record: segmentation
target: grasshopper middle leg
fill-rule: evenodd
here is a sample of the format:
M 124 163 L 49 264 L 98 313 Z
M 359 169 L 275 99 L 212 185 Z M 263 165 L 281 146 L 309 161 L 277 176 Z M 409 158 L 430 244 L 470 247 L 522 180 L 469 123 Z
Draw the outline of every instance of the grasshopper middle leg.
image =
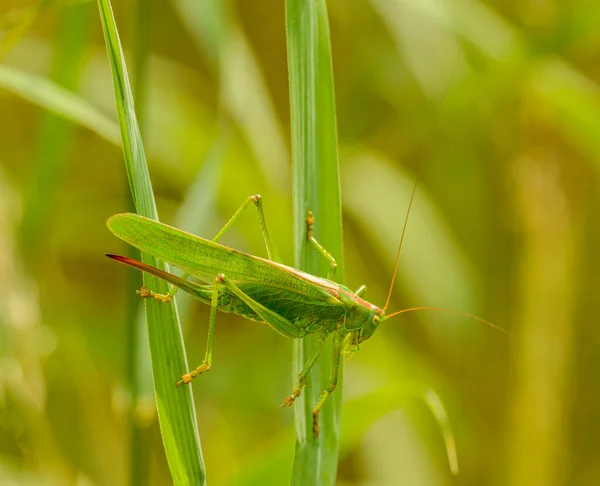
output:
M 194 370 L 183 375 L 181 380 L 176 383 L 177 387 L 183 384 L 188 384 L 197 376 L 207 371 L 209 371 L 212 365 L 212 351 L 218 301 L 221 284 L 221 280 L 218 276 L 214 282 L 212 291 L 211 306 L 209 321 L 209 327 L 204 362 Z
M 307 238 L 316 250 L 328 261 L 330 266 L 327 277 L 328 279 L 332 279 L 335 274 L 337 268 L 337 264 L 334 257 L 316 240 L 313 234 L 313 230 L 315 219 L 311 211 L 308 211 L 307 216 Z

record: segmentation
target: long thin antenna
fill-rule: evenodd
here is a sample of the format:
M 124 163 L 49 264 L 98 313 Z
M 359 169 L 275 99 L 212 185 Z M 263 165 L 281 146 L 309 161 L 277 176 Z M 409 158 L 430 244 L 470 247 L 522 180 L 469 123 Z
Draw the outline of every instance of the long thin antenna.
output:
M 412 191 L 407 211 L 404 222 L 399 245 L 396 257 L 393 274 L 388 293 L 387 297 L 386 302 L 383 308 L 384 312 L 385 312 L 389 304 L 391 297 L 399 263 L 401 251 L 411 209 L 418 184 L 422 164 L 420 164 L 419 171 L 415 180 Z
M 418 311 L 441 311 L 445 312 L 459 315 L 470 318 L 477 321 L 481 322 L 497 330 L 508 335 L 508 331 L 499 326 L 477 316 L 460 311 L 455 310 L 441 307 L 423 306 L 425 307 L 416 307 L 404 309 L 393 313 L 388 316 L 386 316 L 386 320 L 394 316 L 405 313 L 409 312 Z
M 423 159 L 419 164 L 408 207 L 404 222 L 400 240 L 397 253 L 392 277 L 387 297 L 386 302 L 383 308 L 384 312 L 387 310 L 391 297 L 397 273 L 402 247 L 410 213 L 413 203 L 421 172 L 423 165 Z M 461 45 L 451 73 L 451 78 L 453 78 L 462 52 L 462 45 Z M 438 112 L 438 119 L 450 85 L 450 82 L 444 91 Z M 437 120 L 432 130 L 432 136 L 437 126 Z

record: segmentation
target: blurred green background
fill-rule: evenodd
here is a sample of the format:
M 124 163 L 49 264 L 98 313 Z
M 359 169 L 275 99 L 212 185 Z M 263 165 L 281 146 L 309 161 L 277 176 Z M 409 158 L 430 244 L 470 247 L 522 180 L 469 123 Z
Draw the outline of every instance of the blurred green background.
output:
M 598 369 L 600 241 L 598 174 L 600 167 L 600 7 L 593 1 L 329 0 L 338 119 L 344 214 L 346 284 L 353 288 L 366 283 L 368 300 L 383 306 L 411 187 L 422 166 L 391 310 L 422 305 L 443 306 L 477 315 L 508 329 L 509 337 L 467 318 L 435 312 L 409 313 L 390 321 L 345 364 L 339 485 L 600 485 L 600 394 L 593 371 Z M 73 485 L 170 484 L 155 413 L 147 345 L 126 322 L 138 322 L 139 303 L 131 289 L 138 275 L 107 260 L 103 253 L 128 251 L 104 226 L 108 216 L 130 209 L 109 68 L 95 2 L 1 0 L 0 13 L 0 484 Z M 289 110 L 283 0 L 115 2 L 113 6 L 130 69 L 161 220 L 207 236 L 212 236 L 248 195 L 261 193 L 270 230 L 284 261 L 292 263 Z M 291 343 L 262 325 L 220 313 L 216 330 L 214 368 L 193 385 L 209 485 L 287 484 L 294 444 L 291 411 L 278 407 L 291 388 Z M 202 362 L 209 308 L 179 298 L 190 365 Z M 432 388 L 444 402 L 455 437 L 461 474 L 452 478 L 438 427 L 423 399 Z M 266 255 L 254 213 L 248 212 L 222 242 L 260 256 Z M 140 399 L 132 408 L 132 385 Z M 149 52 L 146 78 L 143 52 Z M 130 376 L 136 360 L 140 374 Z

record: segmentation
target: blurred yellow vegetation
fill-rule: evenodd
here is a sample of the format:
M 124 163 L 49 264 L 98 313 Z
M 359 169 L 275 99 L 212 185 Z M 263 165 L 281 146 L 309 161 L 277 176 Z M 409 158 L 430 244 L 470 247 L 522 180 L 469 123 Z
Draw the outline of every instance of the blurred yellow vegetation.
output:
M 389 322 L 345 366 L 339 485 L 454 485 L 438 429 L 422 398 L 425 390 L 434 390 L 443 402 L 456 438 L 461 485 L 600 485 L 599 389 L 594 376 L 600 354 L 598 281 L 600 130 L 600 9 L 593 1 L 365 0 L 329 0 L 340 145 L 345 239 L 345 283 L 353 288 L 366 283 L 369 301 L 383 305 L 412 184 L 422 167 L 391 310 L 420 305 L 442 306 L 476 314 L 509 330 L 509 338 L 465 318 L 434 313 L 410 314 Z M 132 341 L 124 323 L 138 312 L 127 272 L 106 259 L 103 253 L 127 251 L 104 227 L 108 216 L 129 210 L 127 183 L 122 159 L 111 78 L 95 3 L 82 0 L 5 0 L 0 7 L 0 433 L 0 485 L 170 484 L 156 418 L 147 346 L 143 332 Z M 261 193 L 272 236 L 285 263 L 293 262 L 289 114 L 283 0 L 171 2 L 114 2 L 115 15 L 135 83 L 139 24 L 148 19 L 148 74 L 144 89 L 134 89 L 161 220 L 205 236 L 213 234 L 248 195 Z M 229 314 L 218 316 L 213 370 L 193 385 L 209 485 L 287 484 L 293 451 L 292 414 L 278 408 L 289 391 L 291 343 L 263 326 Z M 209 309 L 180 299 L 189 363 L 201 363 Z M 224 237 L 223 243 L 264 257 L 264 247 L 254 214 L 249 214 Z M 136 377 L 128 376 L 132 354 L 138 364 Z

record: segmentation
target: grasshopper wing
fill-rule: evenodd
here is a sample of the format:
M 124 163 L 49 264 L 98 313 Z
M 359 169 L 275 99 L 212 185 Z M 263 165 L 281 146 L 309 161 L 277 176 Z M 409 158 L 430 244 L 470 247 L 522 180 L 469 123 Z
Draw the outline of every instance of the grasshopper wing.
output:
M 334 282 L 311 275 L 281 264 L 241 252 L 150 219 L 134 214 L 117 214 L 108 219 L 107 226 L 116 236 L 140 250 L 163 260 L 204 282 L 210 285 L 219 273 L 223 273 L 234 282 L 245 282 L 261 286 L 270 283 L 281 290 L 294 293 L 295 297 L 324 305 L 343 305 L 339 299 L 339 286 Z

